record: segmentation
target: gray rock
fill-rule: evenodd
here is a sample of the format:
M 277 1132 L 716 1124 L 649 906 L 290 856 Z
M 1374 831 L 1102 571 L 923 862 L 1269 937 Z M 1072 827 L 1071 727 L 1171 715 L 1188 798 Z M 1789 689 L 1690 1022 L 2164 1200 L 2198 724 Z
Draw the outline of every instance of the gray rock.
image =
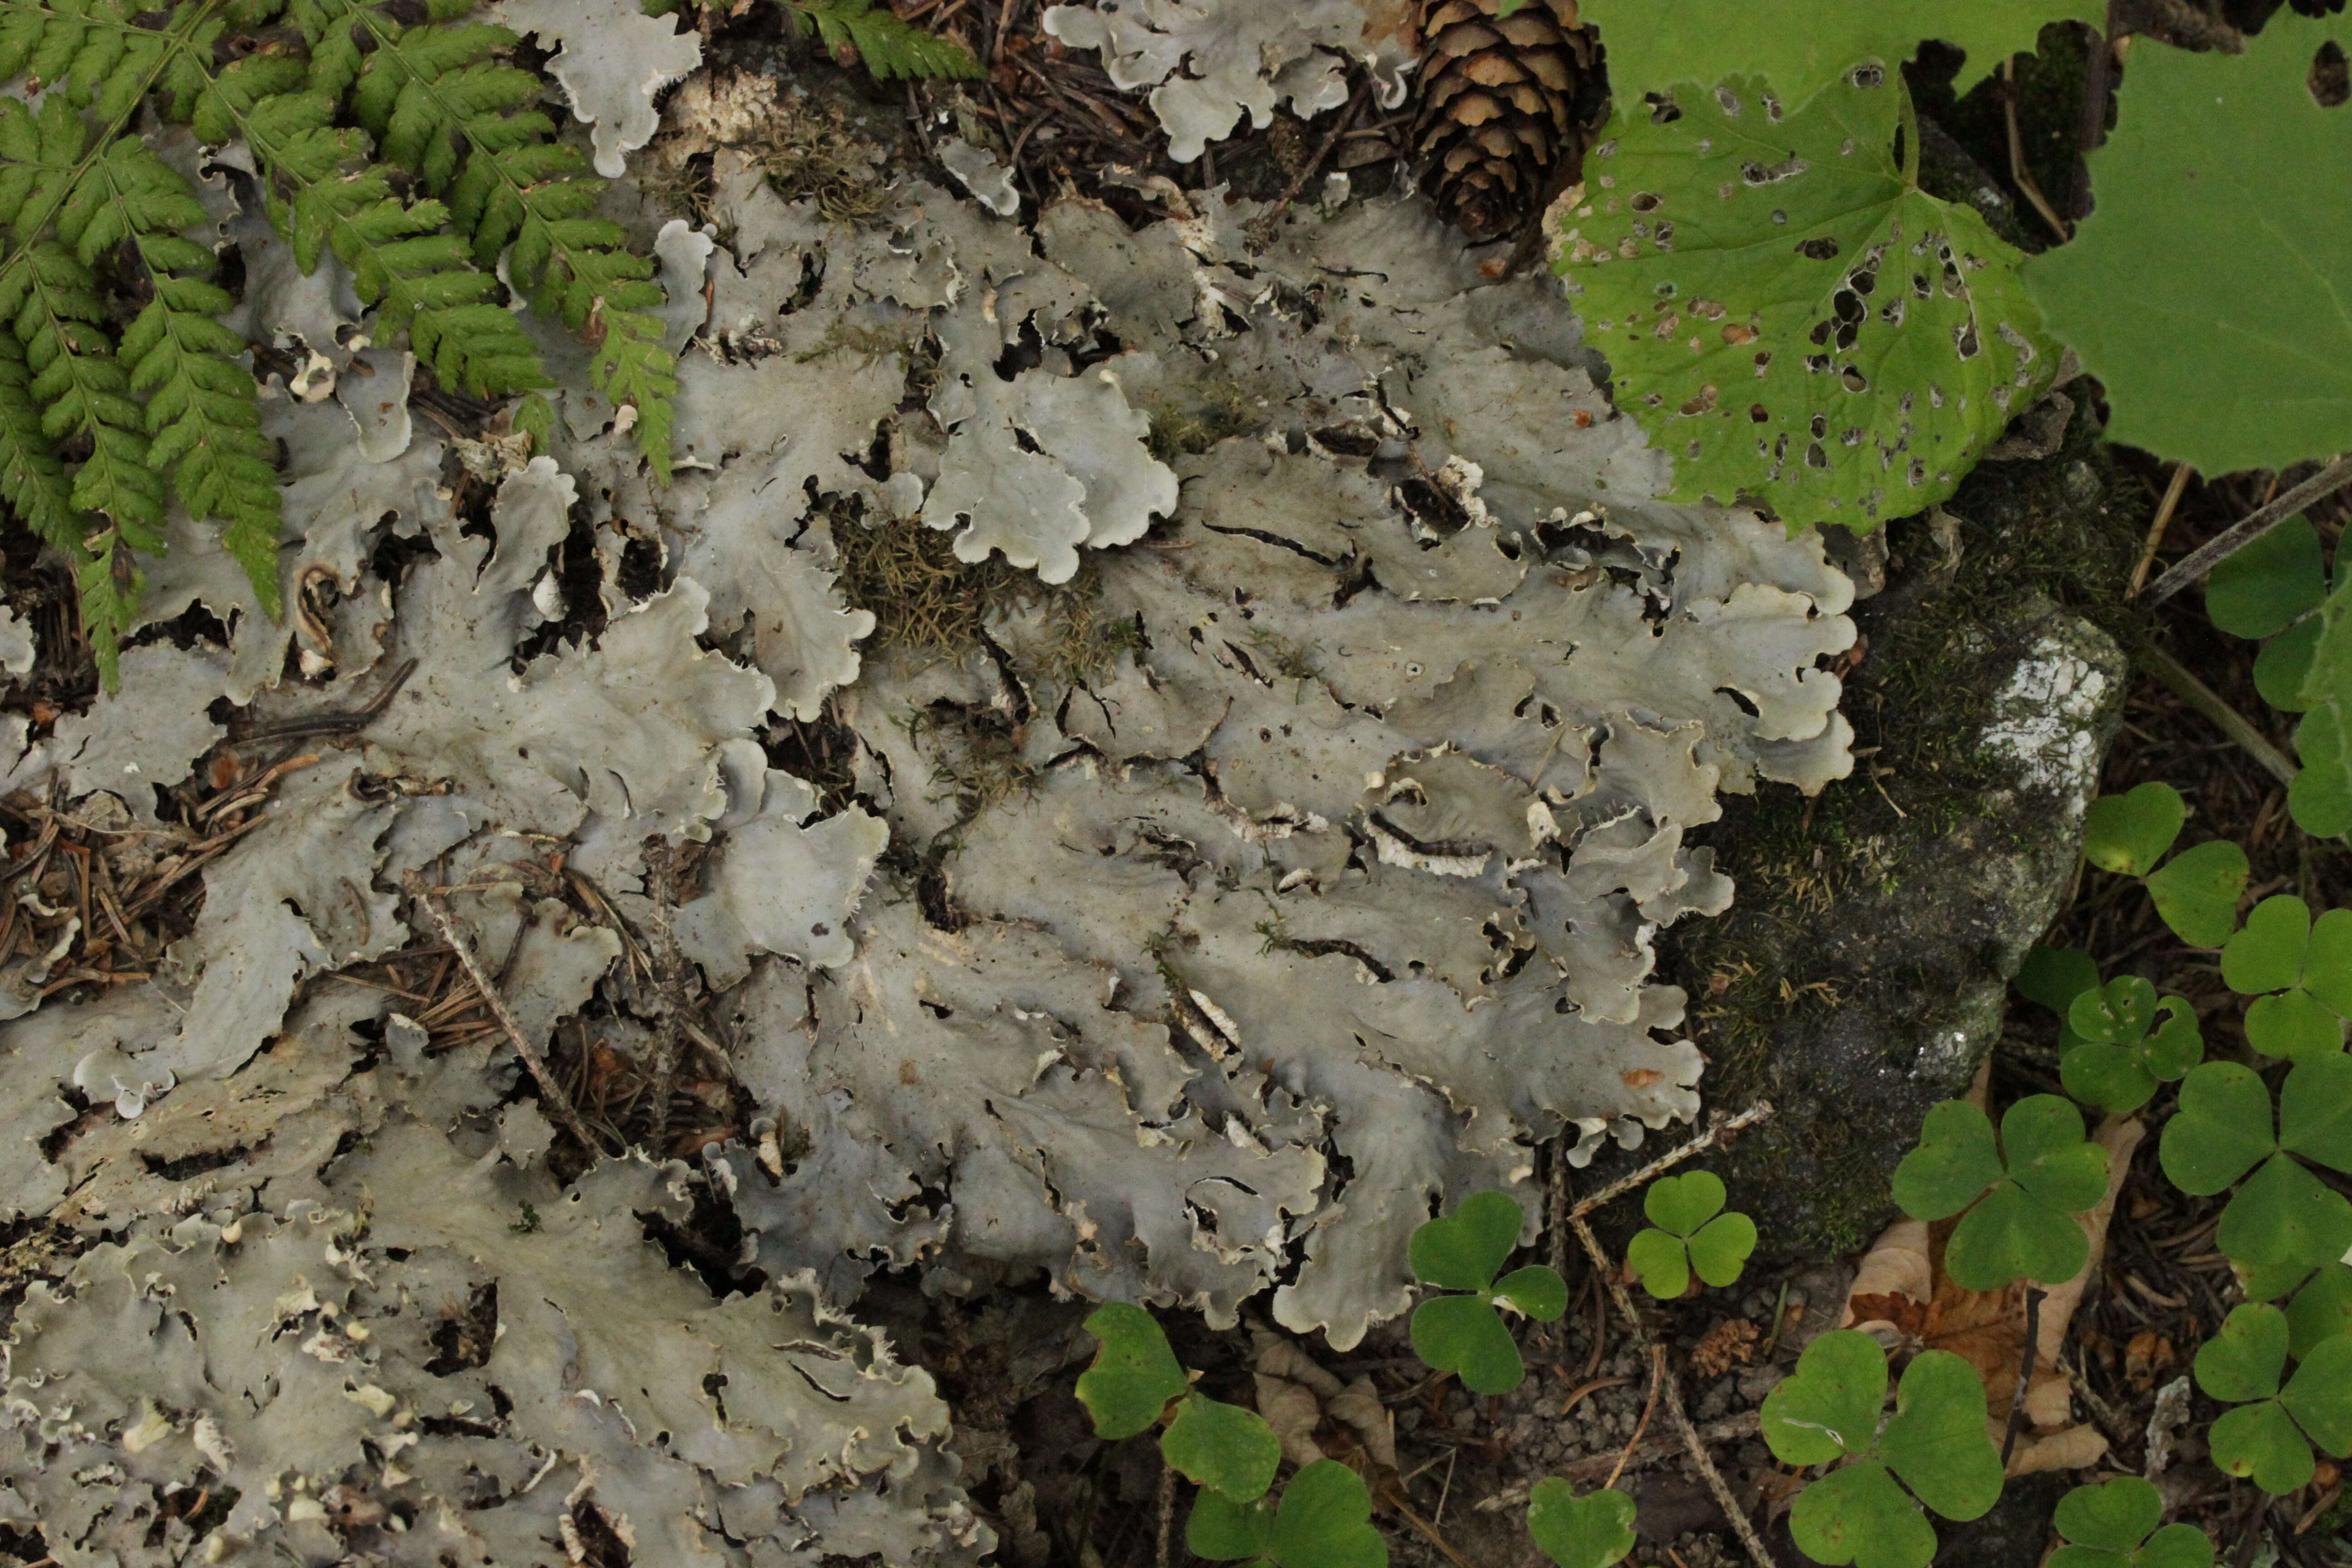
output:
M 1890 1216 L 1886 1183 L 1932 1102 L 1961 1093 L 2000 1034 L 2009 980 L 2058 910 L 2078 861 L 2082 819 L 2121 712 L 2129 666 L 2112 637 L 2036 594 L 1951 629 L 1930 653 L 1894 640 L 1900 627 L 1933 621 L 1957 567 L 1949 557 L 1924 577 L 1898 584 L 1868 606 L 1894 646 L 1873 653 L 1849 679 L 1849 706 L 1867 741 L 1870 722 L 1943 732 L 1929 744 L 1877 751 L 1790 826 L 1788 801 L 1758 803 L 1756 834 L 1739 877 L 1739 904 L 1685 964 L 1700 1045 L 1718 1064 L 1714 1105 L 1729 1109 L 1767 1095 L 1780 1112 L 1711 1163 L 1759 1224 L 1768 1253 L 1819 1255 L 1860 1246 Z M 1872 832 L 1840 812 L 1859 791 L 1887 791 Z M 1914 541 L 1915 554 L 1953 547 L 1949 529 Z M 1742 811 L 1724 826 L 1736 837 Z

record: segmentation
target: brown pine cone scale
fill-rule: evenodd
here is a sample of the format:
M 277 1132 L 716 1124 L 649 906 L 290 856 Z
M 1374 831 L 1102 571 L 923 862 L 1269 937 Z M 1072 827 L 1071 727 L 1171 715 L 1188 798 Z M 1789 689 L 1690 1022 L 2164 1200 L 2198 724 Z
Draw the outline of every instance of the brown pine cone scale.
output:
M 1597 95 L 1596 49 L 1591 33 L 1580 26 L 1576 0 L 1527 0 L 1505 16 L 1506 0 L 1424 0 L 1421 23 L 1423 51 L 1418 83 L 1420 106 L 1412 133 L 1412 149 L 1424 163 L 1426 185 L 1442 211 L 1474 237 L 1487 237 L 1511 230 L 1538 205 L 1562 156 L 1576 146 L 1582 113 Z

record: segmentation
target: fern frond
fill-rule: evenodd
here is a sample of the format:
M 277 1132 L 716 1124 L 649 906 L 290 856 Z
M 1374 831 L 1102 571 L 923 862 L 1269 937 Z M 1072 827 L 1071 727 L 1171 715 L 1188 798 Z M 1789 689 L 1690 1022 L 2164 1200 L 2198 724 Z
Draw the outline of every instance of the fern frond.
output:
M 449 213 L 437 200 L 404 204 L 394 192 L 392 168 L 367 160 L 364 132 L 332 124 L 335 104 L 323 94 L 304 91 L 271 96 L 244 78 L 245 61 L 223 73 L 196 112 L 198 135 L 240 135 L 253 150 L 267 177 L 269 216 L 306 272 L 330 249 L 351 270 L 360 300 L 376 310 L 379 338 L 407 330 L 413 348 L 446 384 L 478 396 L 495 396 L 551 384 L 528 332 L 498 301 L 497 278 L 473 266 L 463 240 L 446 231 Z
M 108 691 L 118 690 L 121 640 L 131 627 L 145 587 L 145 574 L 137 570 L 133 554 L 113 530 L 92 541 L 89 552 L 80 558 L 76 575 L 79 613 L 83 632 L 90 647 L 103 685 Z
M 172 34 L 144 23 L 164 17 L 174 33 L 184 31 L 197 21 L 203 7 L 186 5 L 179 15 L 155 8 L 127 15 L 123 0 L 11 0 L 0 12 L 0 82 L 24 73 L 45 89 L 60 84 L 74 107 L 96 107 L 101 118 L 110 121 L 123 119 L 153 82 L 173 45 Z
M 78 555 L 84 530 L 71 500 L 71 483 L 42 428 L 39 406 L 31 390 L 31 375 L 21 347 L 11 331 L 0 329 L 0 497 L 37 536 L 55 548 Z
M 231 298 L 209 280 L 215 261 L 210 250 L 180 236 L 204 220 L 204 210 L 182 177 L 134 138 L 110 143 L 59 220 L 59 233 L 87 257 L 125 239 L 134 246 L 154 293 L 123 333 L 120 348 L 132 393 L 144 394 L 149 466 L 172 473 L 175 490 L 192 516 L 220 522 L 225 544 L 247 572 L 262 605 L 274 618 L 280 611 L 277 557 L 281 533 L 281 498 L 270 445 L 261 432 L 257 384 L 237 359 L 247 345 L 215 318 L 233 308 Z
M 796 31 L 803 23 L 814 25 L 823 44 L 835 50 L 847 44 L 877 79 L 944 78 L 974 79 L 985 74 L 977 58 L 954 40 L 926 31 L 868 0 L 781 0 L 788 22 Z

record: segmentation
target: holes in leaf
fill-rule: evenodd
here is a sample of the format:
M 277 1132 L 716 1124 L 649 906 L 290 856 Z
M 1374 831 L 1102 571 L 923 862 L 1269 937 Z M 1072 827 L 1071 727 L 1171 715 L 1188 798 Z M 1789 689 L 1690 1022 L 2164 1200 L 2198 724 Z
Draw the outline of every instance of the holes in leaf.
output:
M 1880 309 L 1879 315 L 1881 320 L 1897 327 L 1902 325 L 1907 313 L 1907 301 L 1897 298 Z
M 1924 482 L 1926 476 L 1924 463 L 1920 458 L 1913 458 L 1908 466 L 1907 479 L 1910 485 L 1916 488 Z
M 1828 466 L 1826 452 L 1821 442 L 1815 441 L 1809 444 L 1805 455 L 1805 462 L 1808 467 L 1817 469 L 1825 469 Z
M 1815 414 L 1809 422 L 1810 432 L 1814 437 L 1819 438 L 1826 434 L 1827 426 L 1826 416 Z
M 1748 186 L 1756 187 L 1781 183 L 1805 173 L 1810 165 L 1801 158 L 1792 155 L 1775 163 L 1768 164 L 1753 159 L 1741 165 L 1741 179 Z
M 1848 287 L 1857 295 L 1867 297 L 1875 290 L 1875 268 L 1862 268 L 1850 274 L 1847 280 Z
M 1727 117 L 1737 118 L 1741 112 L 1744 107 L 1740 99 L 1726 86 L 1717 86 L 1714 90 L 1715 97 L 1723 113 Z
M 1717 405 L 1718 395 L 1718 388 L 1712 384 L 1705 384 L 1699 394 L 1681 405 L 1679 412 L 1687 416 L 1695 416 L 1713 410 Z
M 1809 336 L 1811 342 L 1817 346 L 1825 346 L 1834 325 L 1834 321 L 1825 319 L 1815 324 Z
M 1630 198 L 1629 205 L 1632 210 L 1638 213 L 1646 213 L 1654 211 L 1661 205 L 1661 198 L 1654 193 L 1645 191 L 1637 193 Z
M 1652 123 L 1661 125 L 1675 122 L 1682 117 L 1682 112 L 1670 95 L 1650 93 L 1644 95 L 1644 101 L 1650 106 Z
M 1869 384 L 1866 378 L 1855 367 L 1848 366 L 1841 373 L 1841 383 L 1849 393 L 1859 395 L 1867 392 Z
M 1785 226 L 1789 221 L 1787 212 L 1781 209 L 1774 209 L 1770 216 L 1771 221 L 1777 226 Z
M 1912 279 L 1912 289 L 1914 296 L 1922 300 L 1927 300 L 1933 298 L 1932 287 L 1926 274 L 1915 273 Z
M 1885 72 L 1884 67 L 1873 61 L 1855 68 L 1849 78 L 1855 88 L 1863 89 L 1872 89 L 1883 86 L 1885 80 Z
M 1675 297 L 1678 291 L 1678 286 L 1671 281 L 1662 281 L 1654 286 L 1654 292 L 1660 300 L 1670 300 Z
M 1962 360 L 1971 359 L 1980 351 L 1981 345 L 1973 320 L 1962 322 L 1955 331 L 1956 352 Z
M 1839 438 L 1842 444 L 1849 447 L 1857 447 L 1861 443 L 1864 434 L 1863 430 L 1858 427 L 1848 427 L 1841 432 Z
M 1721 337 L 1726 343 L 1736 346 L 1754 341 L 1759 334 L 1753 328 L 1738 323 L 1727 323 L 1721 330 Z
M 1783 106 L 1781 100 L 1769 91 L 1762 95 L 1761 100 L 1769 121 L 1774 123 L 1780 122 L 1783 114 Z
M 1804 362 L 1808 372 L 1817 374 L 1826 372 L 1831 368 L 1832 359 L 1829 354 L 1807 355 Z
M 1764 405 L 1759 403 L 1751 405 L 1748 414 L 1752 422 L 1759 424 L 1768 422 L 1769 416 Z
M 1795 247 L 1798 254 L 1815 260 L 1826 260 L 1835 258 L 1840 252 L 1840 244 L 1833 237 L 1820 237 L 1801 242 Z
M 2315 52 L 2306 84 L 2314 98 L 2322 108 L 2338 108 L 2352 100 L 2352 68 L 2347 68 L 2347 57 L 2342 46 L 2334 39 L 2322 44 Z

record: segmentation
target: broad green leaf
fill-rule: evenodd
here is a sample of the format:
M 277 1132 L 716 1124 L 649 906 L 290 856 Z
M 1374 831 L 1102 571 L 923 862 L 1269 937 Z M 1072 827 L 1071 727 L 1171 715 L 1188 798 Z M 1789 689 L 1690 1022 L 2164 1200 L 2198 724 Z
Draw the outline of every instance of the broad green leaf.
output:
M 1197 1495 L 1186 1522 L 1185 1543 L 1192 1554 L 1213 1562 L 1262 1558 L 1272 1545 L 1276 1513 L 1275 1500 L 1265 1496 L 1245 1505 L 1217 1492 L 1204 1489 Z
M 1762 1433 L 1773 1455 L 1786 1464 L 1811 1466 L 1832 1463 L 1850 1453 L 1864 1454 L 1876 1447 L 1879 1413 L 1885 1400 L 1887 1378 L 1885 1352 L 1871 1335 L 1853 1330 L 1836 1330 L 1819 1335 L 1801 1352 L 1796 1370 L 1767 1395 L 1761 1416 Z
M 2352 1057 L 2340 1053 L 2301 1061 L 2290 1070 L 2280 1089 L 2279 1146 L 2342 1173 L 2352 1173 Z
M 2222 980 L 2236 993 L 2250 995 L 2283 990 L 2299 984 L 2312 923 L 2308 907 L 2302 900 L 2286 894 L 2265 898 L 2249 912 L 2243 927 L 2227 941 L 2221 953 Z
M 2004 1479 L 1999 1451 L 1987 1436 L 1987 1400 L 1981 1377 L 1963 1358 L 1946 1351 L 1925 1351 L 1915 1358 L 1898 1384 L 1895 1415 L 1885 1424 L 1879 1452 L 1898 1479 L 1928 1507 L 1947 1518 L 1963 1521 L 1979 1517 L 1998 1500 Z
M 1749 500 L 1770 508 L 1791 528 L 1833 522 L 1865 531 L 1950 497 L 1981 449 L 2051 379 L 2058 353 L 2017 279 L 2018 255 L 1971 209 L 1927 195 L 1894 155 L 1906 90 L 1891 66 L 1843 74 L 1801 109 L 1781 105 L 1750 62 L 1721 87 L 1681 92 L 1676 118 L 1661 121 L 1634 92 L 1620 90 L 1617 113 L 1587 156 L 1580 202 L 1566 209 L 1554 253 L 1585 324 L 1586 342 L 1611 362 L 1616 401 L 1675 462 L 1672 500 Z M 1764 34 L 1743 21 L 1743 47 Z
M 2227 1474 L 2252 1479 L 2263 1490 L 2277 1495 L 2297 1490 L 2311 1479 L 2316 1466 L 2309 1445 L 2292 1417 L 2276 1400 L 2268 1399 L 2226 1411 L 2215 1421 L 2209 1434 L 2212 1462 Z
M 1627 1263 L 1653 1298 L 1668 1300 L 1682 1296 L 1689 1285 L 1691 1271 L 1687 1245 L 1683 1238 L 1655 1228 L 1646 1228 L 1635 1234 L 1628 1243 Z
M 2076 995 L 2068 1010 L 2068 1021 L 2076 1035 L 2085 1040 L 2104 1044 L 2134 1044 L 2147 1034 L 2156 1014 L 2157 995 L 2154 986 L 2142 977 L 2126 975 Z
M 2043 1094 L 2024 1098 L 2012 1104 L 2003 1117 L 2001 1130 L 2002 1151 L 2009 1174 L 2039 1202 L 2062 1214 L 2078 1213 L 2093 1207 L 2105 1194 L 2107 1173 L 2105 1151 L 2084 1139 L 2081 1114 L 2074 1106 L 2060 1096 Z
M 1409 1260 L 1414 1275 L 1423 1283 L 1451 1289 L 1477 1290 L 1487 1288 L 1517 1244 L 1525 1215 L 1519 1204 L 1505 1193 L 1486 1190 L 1465 1198 L 1452 1215 L 1425 1222 L 1413 1232 L 1409 1244 Z
M 2322 1054 L 2340 1053 L 2344 1044 L 2344 1022 L 2307 991 L 2299 987 L 2275 994 L 2258 997 L 2249 1006 L 2245 1021 L 2246 1037 L 2253 1048 L 2271 1058 L 2296 1061 Z
M 2245 544 L 2214 567 L 2206 584 L 2207 612 L 2216 626 L 2235 636 L 2258 640 L 2274 637 L 2319 606 L 2327 593 L 2326 574 L 2319 535 L 2307 518 L 2300 513 Z
M 2232 1310 L 2215 1336 L 2198 1349 L 2192 1365 L 2198 1385 L 2208 1394 L 2225 1403 L 2239 1404 L 2270 1397 L 2279 1392 L 2287 1359 L 2290 1335 L 2284 1312 L 2265 1304 L 2244 1304 Z
M 1083 1326 L 1100 1342 L 1094 1363 L 1077 1380 L 1076 1394 L 1090 1413 L 1097 1436 L 1118 1441 L 1143 1431 L 1156 1422 L 1169 1401 L 1185 1393 L 1189 1382 L 1156 1321 L 1142 1309 L 1115 1302 L 1096 1309 Z
M 2084 817 L 2084 856 L 2095 868 L 2144 879 L 2153 870 L 2177 838 L 2186 818 L 2186 804 L 2175 787 L 2159 782 L 2144 783 L 2123 795 L 2104 796 L 2093 802 Z
M 1704 1283 L 1719 1289 L 1738 1281 L 1746 1262 L 1755 1250 L 1758 1239 L 1757 1226 L 1748 1215 L 1733 1211 L 1717 1216 L 1686 1240 L 1692 1268 Z
M 1834 1565 L 1852 1563 L 1857 1568 L 1925 1568 L 1934 1558 L 1937 1541 L 1933 1527 L 1881 1463 L 1866 1461 L 1838 1469 L 1812 1482 L 1798 1496 L 1789 1517 L 1792 1536 L 1799 1548 L 1816 1562 Z
M 2352 1202 L 2327 1188 L 2293 1157 L 2282 1152 L 2264 1162 L 2241 1184 L 2225 1209 L 2216 1234 L 2216 1244 L 2235 1264 L 2258 1270 L 2314 1268 L 2352 1248 Z
M 2228 840 L 2212 840 L 2184 850 L 2145 879 L 2160 917 L 2182 941 L 2198 947 L 2219 948 L 2235 927 L 2235 907 L 2244 889 L 2250 868 L 2242 849 Z
M 2352 1336 L 2352 1267 L 2336 1260 L 2325 1266 L 2296 1293 L 2284 1310 L 2290 1331 L 2290 1354 L 2300 1360 L 2320 1342 L 2342 1335 Z
M 2303 712 L 2309 705 L 2304 694 L 2324 626 L 2316 618 L 2304 620 L 2265 643 L 2258 655 L 2252 673 L 2257 691 L 2268 704 L 2283 711 Z
M 1386 1568 L 1388 1553 L 1384 1540 L 1370 1522 L 1370 1495 L 1360 1477 L 1344 1464 L 1325 1458 L 1301 1468 L 1286 1488 L 1275 1521 L 1269 1554 L 1281 1568 Z
M 2164 1508 L 2162 1495 L 2153 1484 L 2137 1477 L 2121 1476 L 2101 1485 L 2076 1486 L 2059 1500 L 2053 1521 L 2061 1535 L 2071 1544 L 2122 1552 L 2133 1552 L 2161 1523 Z
M 2315 1265 L 2312 1261 L 2290 1259 L 2284 1263 L 2267 1266 L 2250 1265 L 2232 1259 L 2233 1269 L 2246 1300 L 2260 1302 L 2274 1302 L 2289 1295 L 2313 1276 Z
M 1612 84 L 1626 99 L 1687 82 L 1711 84 L 1737 74 L 1761 74 L 1794 107 L 1867 58 L 1895 67 L 1915 54 L 1922 38 L 1934 37 L 1966 51 L 1955 90 L 1964 92 L 2011 54 L 2034 52 L 2042 25 L 2070 18 L 2104 29 L 2105 12 L 2095 0 L 1974 0 L 1963 6 L 1926 3 L 1824 5 L 1818 0 L 1586 0 L 1579 14 L 1598 27 L 1608 53 Z
M 2318 627 L 2299 697 L 2305 715 L 2296 730 L 2295 745 L 2304 767 L 2288 786 L 2289 810 L 2298 828 L 2317 837 L 2339 837 L 2352 830 L 2352 572 L 2346 572 L 2311 624 Z
M 1547 1477 L 1536 1482 L 1529 1494 L 1528 1530 L 1538 1548 L 1563 1568 L 1608 1568 L 1626 1556 L 1635 1545 L 1633 1525 L 1636 1510 L 1633 1499 L 1622 1492 L 1602 1489 L 1578 1498 L 1570 1483 L 1557 1477 Z
M 1557 1272 L 1547 1265 L 1529 1265 L 1515 1270 L 1496 1282 L 1492 1293 L 1498 1303 L 1506 1303 L 1523 1315 L 1541 1323 L 1554 1321 L 1565 1312 L 1568 1302 L 1566 1285 Z
M 2216 473 L 2280 468 L 2345 448 L 2352 414 L 2352 208 L 2309 199 L 2312 180 L 2352 166 L 2352 117 L 2319 105 L 2305 84 L 2330 25 L 2279 14 L 2235 56 L 2182 51 L 2149 40 L 2135 49 L 2119 97 L 2118 125 L 2089 158 L 2097 209 L 2081 222 L 2074 239 L 2031 260 L 2025 279 L 2053 328 L 2104 384 L 2114 409 L 2108 437 Z
M 1281 1442 L 1265 1421 L 1255 1412 L 1192 1393 L 1179 1405 L 1176 1415 L 1160 1437 L 1160 1456 L 1168 1465 L 1197 1484 L 1244 1504 L 1262 1496 L 1272 1483 L 1281 1460 Z
M 2087 1260 L 2088 1242 L 2080 1226 L 2065 1214 L 2036 1200 L 2014 1182 L 2003 1180 L 1961 1218 L 1948 1237 L 1944 1262 L 1953 1281 L 1971 1290 L 1997 1290 L 2022 1278 L 2053 1285 L 2074 1277 Z
M 2084 992 L 2099 986 L 2098 968 L 2088 953 L 2080 949 L 2038 946 L 2029 951 L 2014 984 L 2024 997 L 2056 1013 L 2061 1024 L 2060 1048 L 2062 1055 L 2079 1041 L 2068 1018 L 2073 1001 Z
M 1676 1176 L 1664 1176 L 1652 1183 L 1644 1195 L 1644 1213 L 1652 1224 L 1678 1237 L 1690 1237 L 1723 1208 L 1727 1194 L 1724 1184 L 1715 1173 L 1701 1170 Z
M 1925 1119 L 1918 1145 L 1904 1156 L 1892 1179 L 1892 1196 L 1911 1217 L 1932 1221 L 1950 1216 L 1971 1204 L 2004 1173 L 1990 1120 L 1979 1109 L 1961 1100 L 1945 1100 L 1931 1107 Z
M 2239 1063 L 2209 1062 L 2192 1070 L 2182 1082 L 2178 1110 L 2164 1129 L 2159 1148 L 2160 1166 L 2173 1184 L 2193 1196 L 2216 1194 L 2236 1182 L 2277 1148 L 2269 1089 L 2258 1075 Z
M 2318 1448 L 2338 1458 L 2352 1453 L 2352 1340 L 2336 1336 L 2315 1346 L 2288 1381 L 2280 1402 Z
M 2326 910 L 2315 923 L 2305 956 L 2303 985 L 2338 1016 L 2352 1017 L 2352 909 Z
M 2158 1026 L 2128 1046 L 2083 1041 L 2065 1048 L 2060 1063 L 2062 1084 L 2074 1099 L 2120 1114 L 2138 1109 L 2150 1100 L 2159 1083 L 2178 1080 L 2202 1058 L 2203 1044 L 2194 1011 L 2182 997 L 2164 997 L 2158 1005 Z
M 1455 1295 L 1426 1299 L 1414 1309 L 1410 1324 L 1410 1336 L 1416 1354 L 1433 1370 L 1457 1373 L 1465 1387 L 1483 1394 L 1508 1393 L 1524 1379 L 1524 1365 L 1513 1338 L 1493 1305 L 1477 1296 Z
M 2058 1502 L 2054 1523 L 2068 1544 L 2050 1558 L 2048 1568 L 2212 1568 L 2213 1550 L 2210 1538 L 2193 1525 L 2160 1526 L 2164 1504 L 2161 1494 L 2154 1485 L 2137 1477 L 2119 1476 L 2102 1484 L 2077 1486 Z

